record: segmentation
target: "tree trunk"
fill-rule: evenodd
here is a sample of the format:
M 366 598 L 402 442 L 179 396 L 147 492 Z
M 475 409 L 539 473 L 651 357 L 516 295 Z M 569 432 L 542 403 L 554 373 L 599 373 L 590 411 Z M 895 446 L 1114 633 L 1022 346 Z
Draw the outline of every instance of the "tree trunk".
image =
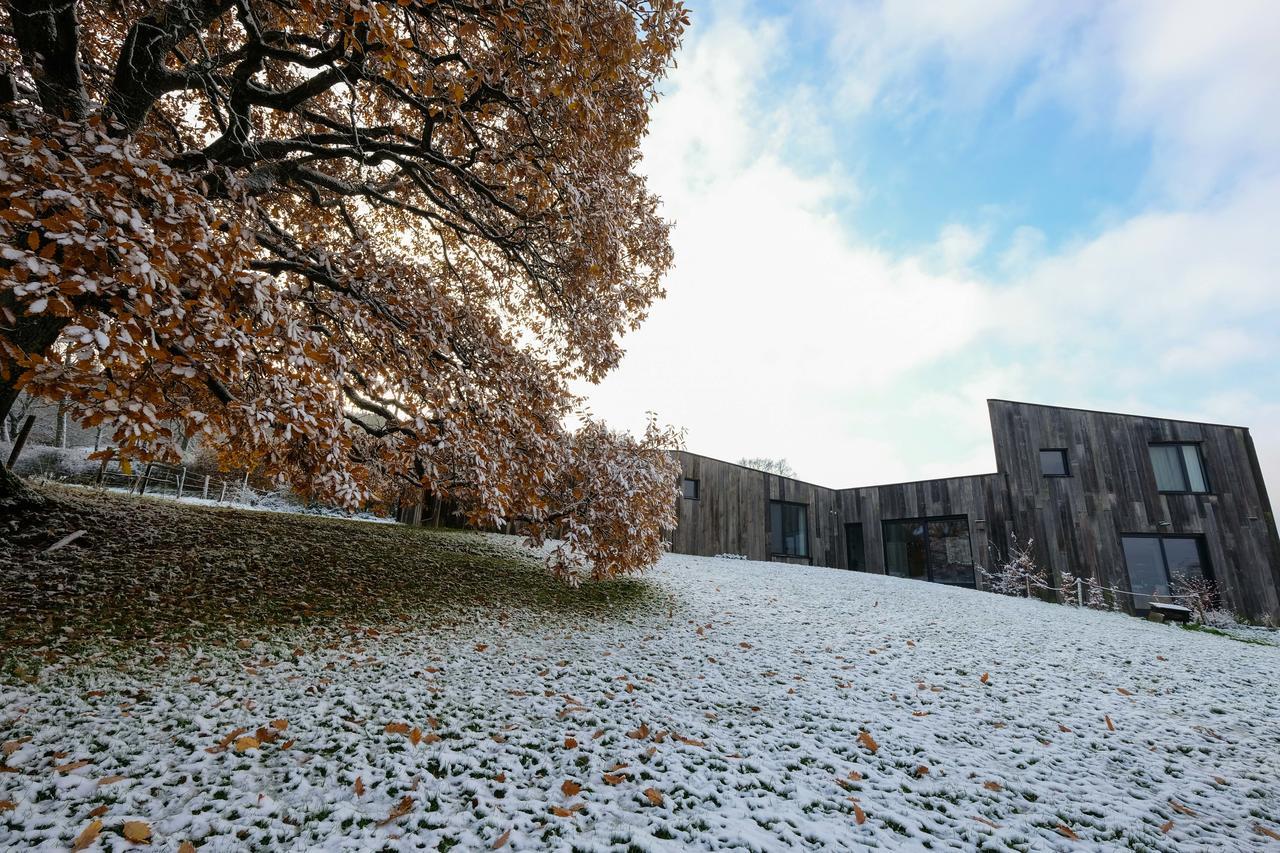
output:
M 12 332 L 6 332 L 8 339 L 26 354 L 33 355 L 45 355 L 56 341 L 62 330 L 69 322 L 69 318 L 48 315 L 24 316 L 11 292 L 0 293 L 0 308 L 8 308 L 21 319 Z M 6 357 L 0 356 L 0 419 L 8 417 L 22 389 L 18 382 L 25 368 Z

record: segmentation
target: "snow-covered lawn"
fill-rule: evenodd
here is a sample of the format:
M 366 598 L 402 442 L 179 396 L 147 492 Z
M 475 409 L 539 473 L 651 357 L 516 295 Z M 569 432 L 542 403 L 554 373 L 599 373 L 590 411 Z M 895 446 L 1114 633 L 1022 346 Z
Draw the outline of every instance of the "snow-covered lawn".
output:
M 510 599 L 410 618 L 373 613 L 325 628 L 278 627 L 224 643 L 192 641 L 138 649 L 114 639 L 99 660 L 58 658 L 25 681 L 5 673 L 0 697 L 5 772 L 0 777 L 0 849 L 67 849 L 78 834 L 101 823 L 96 849 L 127 849 L 124 821 L 143 821 L 157 849 L 331 849 L 856 849 L 1258 849 L 1280 846 L 1280 649 L 1098 613 L 897 579 L 777 564 L 671 555 L 641 583 L 623 584 L 591 607 L 521 606 Z

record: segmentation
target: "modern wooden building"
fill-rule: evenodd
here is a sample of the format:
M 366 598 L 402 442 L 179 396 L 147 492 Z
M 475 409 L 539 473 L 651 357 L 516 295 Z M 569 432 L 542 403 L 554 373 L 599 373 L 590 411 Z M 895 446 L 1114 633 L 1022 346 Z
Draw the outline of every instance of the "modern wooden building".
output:
M 680 451 L 684 479 L 678 526 L 670 541 L 674 552 L 712 556 L 721 554 L 873 572 L 970 587 L 983 585 L 979 566 L 991 566 L 1007 549 L 1012 537 L 1034 540 L 1035 559 L 1057 579 L 1066 571 L 1123 592 L 1117 598 L 1131 612 L 1144 612 L 1154 596 L 1167 596 L 1179 578 L 1204 577 L 1215 582 L 1225 607 L 1256 620 L 1280 619 L 1280 539 L 1248 428 L 994 400 L 988 401 L 997 473 L 845 489 L 824 487 Z

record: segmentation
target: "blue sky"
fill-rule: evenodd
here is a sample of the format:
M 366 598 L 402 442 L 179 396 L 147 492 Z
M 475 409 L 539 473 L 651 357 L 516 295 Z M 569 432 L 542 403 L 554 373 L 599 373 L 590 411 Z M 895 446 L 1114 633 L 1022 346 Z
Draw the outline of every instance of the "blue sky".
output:
M 675 226 L 676 267 L 667 280 L 668 297 L 631 338 L 623 365 L 597 388 L 584 389 L 595 413 L 620 426 L 636 428 L 647 410 L 688 430 L 689 449 L 721 458 L 786 456 L 803 478 L 837 486 L 993 470 L 984 399 L 996 397 L 1250 425 L 1273 483 L 1280 472 L 1280 193 L 1280 6 L 1268 3 L 1143 2 L 1047 4 L 1030 0 L 723 2 L 692 2 L 693 25 L 645 143 L 644 168 Z

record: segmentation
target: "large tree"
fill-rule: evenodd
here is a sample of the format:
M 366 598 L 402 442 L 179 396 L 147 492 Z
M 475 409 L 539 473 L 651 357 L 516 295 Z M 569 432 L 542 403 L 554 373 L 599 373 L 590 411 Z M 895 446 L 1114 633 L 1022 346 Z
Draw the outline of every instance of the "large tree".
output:
M 77 420 L 105 427 L 122 459 L 174 458 L 180 437 L 195 435 L 218 450 L 227 465 L 260 467 L 308 494 L 353 504 L 423 486 L 463 507 L 473 521 L 523 521 L 537 539 L 554 527 L 569 541 L 555 561 L 569 572 L 634 570 L 655 558 L 673 511 L 675 472 L 663 448 L 677 437 L 654 426 L 637 440 L 589 422 L 574 431 L 564 425 L 579 404 L 567 383 L 601 378 L 621 357 L 620 337 L 643 320 L 671 260 L 667 229 L 636 165 L 657 83 L 669 66 L 688 18 L 678 2 L 642 0 L 10 0 L 0 44 L 0 418 L 22 390 L 67 403 Z

